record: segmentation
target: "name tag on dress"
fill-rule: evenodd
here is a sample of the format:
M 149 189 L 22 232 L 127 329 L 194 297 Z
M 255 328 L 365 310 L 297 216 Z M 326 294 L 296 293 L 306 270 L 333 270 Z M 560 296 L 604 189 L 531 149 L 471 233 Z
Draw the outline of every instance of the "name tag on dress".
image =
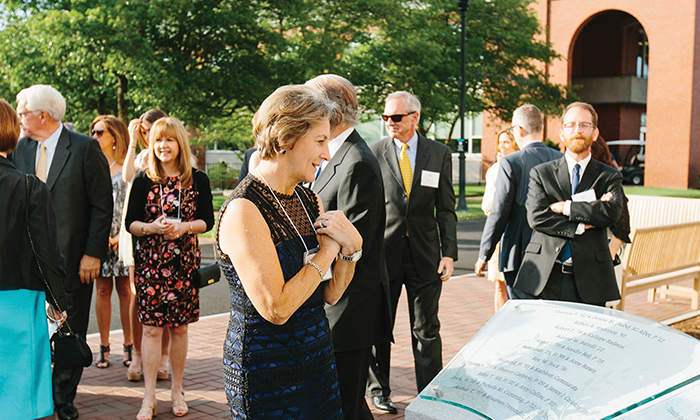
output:
M 433 188 L 438 188 L 440 173 L 431 171 L 423 170 L 421 174 L 421 186 Z

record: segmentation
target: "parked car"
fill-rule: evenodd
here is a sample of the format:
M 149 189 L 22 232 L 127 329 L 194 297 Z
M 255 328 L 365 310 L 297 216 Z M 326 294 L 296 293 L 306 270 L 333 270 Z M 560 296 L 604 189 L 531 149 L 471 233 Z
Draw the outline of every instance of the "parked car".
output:
M 635 185 L 643 185 L 644 179 L 645 143 L 643 140 L 616 140 L 606 142 L 621 168 L 621 172 L 623 176 L 623 183 Z

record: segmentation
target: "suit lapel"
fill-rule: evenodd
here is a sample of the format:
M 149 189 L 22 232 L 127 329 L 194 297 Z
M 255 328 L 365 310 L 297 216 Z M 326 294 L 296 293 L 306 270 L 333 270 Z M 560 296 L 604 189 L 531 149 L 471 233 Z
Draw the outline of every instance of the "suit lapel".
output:
M 400 170 L 397 156 L 396 155 L 395 147 L 393 139 L 387 138 L 384 149 L 382 155 L 384 159 L 387 163 L 394 177 L 396 182 L 403 188 L 403 181 Z
M 422 171 L 426 166 L 427 161 L 428 157 L 428 139 L 418 134 L 417 148 L 416 153 L 416 158 L 413 173 L 413 177 L 411 187 L 411 191 L 415 191 L 415 188 L 420 185 L 420 175 Z
M 356 131 L 353 131 L 343 143 L 325 167 L 313 185 L 313 190 L 319 193 L 325 188 L 335 175 L 337 173 L 337 169 L 342 163 L 352 144 L 356 142 Z
M 29 138 L 25 138 L 27 142 L 27 148 L 28 152 L 24 154 L 23 158 L 24 162 L 23 161 L 24 168 L 26 173 L 31 174 L 35 174 L 36 170 L 35 166 L 36 164 L 36 151 L 38 146 L 38 142 L 30 139 Z
M 578 192 L 582 192 L 587 190 L 591 188 L 598 177 L 601 171 L 600 165 L 593 159 L 591 159 L 588 164 L 581 180 L 578 188 Z
M 556 170 L 556 181 L 563 199 L 568 200 L 571 198 L 571 181 L 566 159 L 563 157 L 556 162 L 557 167 Z
M 57 143 L 56 150 L 53 157 L 46 183 L 49 190 L 51 190 L 70 155 L 70 151 L 68 149 L 71 143 L 70 140 L 68 130 L 64 127 Z

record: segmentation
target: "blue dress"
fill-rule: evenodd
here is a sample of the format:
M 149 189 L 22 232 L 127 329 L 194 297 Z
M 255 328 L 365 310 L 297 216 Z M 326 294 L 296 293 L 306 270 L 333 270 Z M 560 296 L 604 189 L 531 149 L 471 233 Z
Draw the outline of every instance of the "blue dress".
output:
M 53 405 L 51 375 L 51 357 L 45 306 L 45 292 L 25 289 L 0 287 L 0 367 L 0 409 L 2 413 L 0 417 L 4 420 L 23 420 L 41 418 L 53 414 L 54 409 Z
M 217 248 L 221 266 L 230 286 L 231 304 L 231 315 L 224 347 L 224 378 L 226 394 L 233 419 L 342 419 L 338 382 L 329 326 L 323 306 L 322 286 L 318 288 L 284 325 L 274 325 L 263 318 L 252 305 L 228 256 L 222 253 L 218 245 L 219 233 L 217 228 Z M 276 248 L 285 281 L 291 279 L 303 266 L 304 245 L 266 185 L 249 174 L 222 206 L 222 215 L 232 199 L 247 199 L 256 205 L 267 222 Z M 309 249 L 317 246 L 316 238 L 305 211 L 296 195 L 286 195 L 275 193 L 304 239 Z M 312 221 L 318 216 L 318 205 L 314 194 L 306 188 L 297 187 L 297 191 Z

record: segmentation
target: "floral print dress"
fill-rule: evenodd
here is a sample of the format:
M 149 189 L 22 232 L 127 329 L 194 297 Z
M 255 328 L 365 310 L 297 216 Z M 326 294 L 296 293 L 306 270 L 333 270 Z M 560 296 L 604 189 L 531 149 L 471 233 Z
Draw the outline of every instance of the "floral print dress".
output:
M 175 327 L 197 321 L 199 317 L 199 290 L 191 284 L 192 275 L 199 266 L 201 256 L 197 236 L 185 234 L 180 239 L 166 240 L 163 235 L 156 234 L 135 238 L 135 282 L 139 319 L 144 325 L 160 327 Z M 180 217 L 183 222 L 195 220 L 196 206 L 195 192 L 192 186 L 183 189 L 178 177 L 171 177 L 164 185 L 153 183 L 146 195 L 145 206 L 145 222 L 150 223 L 163 214 L 168 218 Z

